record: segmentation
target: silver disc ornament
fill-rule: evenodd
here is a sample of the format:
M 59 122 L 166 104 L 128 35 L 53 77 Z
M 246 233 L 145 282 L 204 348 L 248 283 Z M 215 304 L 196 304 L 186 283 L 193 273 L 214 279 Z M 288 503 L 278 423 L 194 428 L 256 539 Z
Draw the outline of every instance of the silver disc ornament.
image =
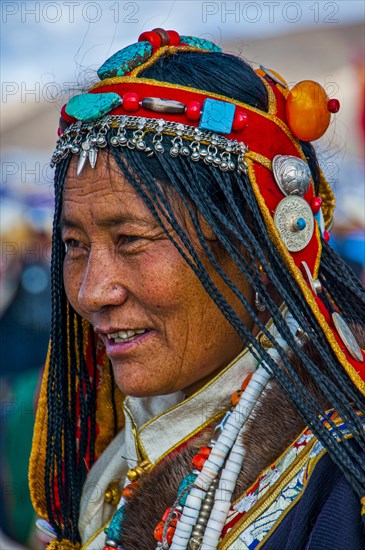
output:
M 357 342 L 351 330 L 346 322 L 341 315 L 337 312 L 332 312 L 332 319 L 338 333 L 342 341 L 349 353 L 356 361 L 363 362 L 363 358 L 360 347 Z
M 273 158 L 272 165 L 273 173 L 276 183 L 285 196 L 294 195 L 303 197 L 310 187 L 311 178 L 311 174 L 308 164 L 298 157 L 287 155 L 277 155 Z
M 300 197 L 292 195 L 286 197 L 280 201 L 275 211 L 274 218 L 274 222 L 280 234 L 282 240 L 290 252 L 297 252 L 304 249 L 309 243 L 312 237 L 314 228 L 314 220 L 312 211 L 308 203 Z

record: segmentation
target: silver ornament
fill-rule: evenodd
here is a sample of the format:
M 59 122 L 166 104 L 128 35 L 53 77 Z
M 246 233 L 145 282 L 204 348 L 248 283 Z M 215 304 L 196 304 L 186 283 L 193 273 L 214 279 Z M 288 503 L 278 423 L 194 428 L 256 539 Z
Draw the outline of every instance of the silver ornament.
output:
M 306 200 L 294 195 L 287 197 L 280 201 L 275 211 L 274 218 L 274 222 L 280 234 L 282 240 L 290 252 L 296 252 L 305 248 L 309 243 L 312 237 L 314 228 L 314 220 L 312 211 Z M 296 229 L 296 221 L 303 220 L 306 226 L 301 230 Z
M 342 341 L 349 353 L 356 361 L 363 362 L 363 358 L 361 350 L 351 330 L 346 322 L 341 315 L 337 312 L 332 312 L 332 319 L 338 333 Z
M 273 158 L 272 165 L 273 173 L 276 183 L 285 196 L 296 195 L 303 197 L 310 187 L 311 175 L 309 167 L 303 160 L 297 157 L 288 155 L 277 155 Z

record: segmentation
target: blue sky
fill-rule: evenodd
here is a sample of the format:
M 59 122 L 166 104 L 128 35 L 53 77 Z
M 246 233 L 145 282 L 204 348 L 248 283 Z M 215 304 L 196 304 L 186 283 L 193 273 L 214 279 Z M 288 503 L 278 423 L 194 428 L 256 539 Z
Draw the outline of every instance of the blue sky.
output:
M 95 70 L 110 55 L 125 45 L 137 40 L 140 33 L 158 26 L 177 30 L 181 33 L 202 36 L 221 44 L 233 38 L 247 40 L 287 32 L 295 32 L 310 27 L 343 25 L 364 20 L 364 2 L 360 0 L 325 1 L 303 0 L 295 2 L 287 1 L 247 1 L 243 2 L 193 1 L 148 0 L 142 1 L 66 1 L 16 2 L 2 0 L 1 5 L 1 74 L 2 82 L 60 82 L 84 80 L 87 69 Z

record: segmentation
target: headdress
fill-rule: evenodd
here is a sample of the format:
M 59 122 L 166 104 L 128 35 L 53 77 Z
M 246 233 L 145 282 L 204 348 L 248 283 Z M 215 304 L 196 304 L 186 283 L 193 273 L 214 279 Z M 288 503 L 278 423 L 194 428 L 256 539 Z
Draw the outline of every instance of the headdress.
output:
M 334 209 L 334 195 L 323 174 L 319 170 L 319 184 L 316 188 L 305 143 L 319 138 L 327 130 L 331 113 L 339 109 L 338 100 L 329 100 L 321 86 L 313 81 L 303 81 L 290 90 L 281 75 L 261 67 L 256 73 L 266 91 L 268 102 L 268 112 L 220 93 L 146 77 L 146 73 L 169 56 L 185 53 L 211 54 L 220 52 L 220 48 L 204 39 L 179 35 L 175 32 L 156 29 L 140 36 L 138 42 L 114 54 L 98 70 L 99 81 L 87 93 L 75 96 L 61 110 L 59 140 L 51 162 L 57 166 L 56 180 L 64 178 L 71 154 L 79 155 L 78 174 L 87 161 L 95 168 L 99 150 L 109 146 L 116 159 L 121 152 L 136 151 L 146 156 L 146 164 L 152 156 L 189 163 L 192 171 L 195 163 L 216 171 L 222 193 L 232 208 L 237 219 L 244 221 L 230 189 L 226 186 L 228 173 L 247 202 L 266 245 L 274 250 L 264 269 L 276 285 L 277 270 L 285 270 L 286 284 L 283 292 L 289 301 L 290 292 L 295 292 L 298 303 L 288 307 L 311 339 L 342 367 L 336 373 L 336 383 L 345 388 L 346 395 L 365 395 L 365 371 L 364 354 L 341 314 L 346 298 L 340 297 L 338 289 L 322 288 L 325 280 L 332 281 L 327 243 Z M 123 397 L 114 385 L 103 349 L 97 348 L 92 329 L 73 312 L 65 299 L 54 297 L 54 316 L 63 314 L 63 328 L 68 340 L 77 343 L 63 360 L 70 372 L 69 384 L 79 387 L 73 407 L 59 396 L 52 397 L 69 420 L 63 427 L 63 438 L 76 439 L 88 434 L 75 459 L 82 471 L 82 462 L 93 463 L 123 421 L 117 409 Z M 60 480 L 73 465 L 64 466 L 64 450 L 50 437 L 49 430 L 57 425 L 54 408 L 50 409 L 50 388 L 57 383 L 58 372 L 56 355 L 63 352 L 51 346 L 38 413 L 30 475 L 34 503 L 41 516 L 47 516 L 56 527 L 59 538 L 64 534 L 77 541 L 77 529 L 70 518 L 68 526 L 59 510 L 66 507 L 65 501 L 72 498 Z M 229 238 L 228 231 L 237 237 L 240 245 L 247 244 L 228 218 L 211 227 L 255 289 L 260 292 L 286 342 L 301 355 L 293 336 L 286 334 L 284 321 L 254 271 L 249 270 Z M 292 370 L 286 377 L 275 362 L 240 324 L 233 311 L 203 279 L 198 259 L 192 250 L 191 264 L 220 308 L 225 308 L 229 319 L 245 342 L 253 346 L 253 352 L 267 362 L 268 367 L 285 390 L 299 396 L 300 383 Z M 315 433 L 335 449 L 335 435 L 330 443 L 314 413 L 315 405 L 305 398 L 298 407 L 307 422 L 312 423 Z M 318 376 L 318 384 L 325 390 L 328 382 L 329 400 L 334 400 L 337 390 L 329 372 Z M 62 259 L 59 244 L 54 240 L 54 274 L 60 271 Z M 340 400 L 341 414 L 356 422 L 348 404 Z M 195 202 L 209 222 L 209 206 L 199 197 Z M 253 317 L 273 346 L 277 345 L 253 312 Z M 111 414 L 97 406 L 102 394 Z M 82 416 L 81 428 L 73 426 L 73 414 Z M 208 257 L 226 282 L 230 283 L 206 250 Z M 49 487 L 54 477 L 59 480 L 51 497 Z M 163 199 L 156 189 L 151 195 L 158 201 Z M 284 351 L 278 346 L 278 354 L 285 364 Z M 56 220 L 60 213 L 60 202 L 56 200 Z M 98 366 L 104 362 L 105 367 L 101 378 Z M 139 190 L 146 203 L 150 199 Z M 53 448 L 47 455 L 41 449 Z M 60 381 L 59 392 L 65 392 Z M 190 186 L 189 193 L 194 198 L 194 192 Z M 59 199 L 62 188 L 57 189 Z

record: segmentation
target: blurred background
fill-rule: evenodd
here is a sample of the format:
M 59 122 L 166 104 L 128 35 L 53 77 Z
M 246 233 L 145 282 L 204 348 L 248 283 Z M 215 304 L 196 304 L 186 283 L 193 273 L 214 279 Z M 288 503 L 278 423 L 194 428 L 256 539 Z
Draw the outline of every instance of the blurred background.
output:
M 1 169 L 0 192 L 1 203 L 0 330 L 1 375 L 0 379 L 1 437 L 0 550 L 27 548 L 40 550 L 45 544 L 36 528 L 28 491 L 27 472 L 39 378 L 46 354 L 50 322 L 50 280 L 49 271 L 53 197 L 53 173 L 48 164 L 57 138 L 59 112 L 63 104 L 88 82 L 97 80 L 96 70 L 106 58 L 124 46 L 137 40 L 140 32 L 158 27 L 177 30 L 181 34 L 200 36 L 220 44 L 224 51 L 242 56 L 256 68 L 261 64 L 278 72 L 292 85 L 303 79 L 317 80 L 326 90 L 329 97 L 339 99 L 341 106 L 324 137 L 315 143 L 324 171 L 336 194 L 337 208 L 330 242 L 349 263 L 365 283 L 365 261 L 364 138 L 365 120 L 364 97 L 364 2 L 360 0 L 328 1 L 252 1 L 248 2 L 168 1 L 89 1 L 47 2 L 1 2 L 1 110 L 0 127 Z

